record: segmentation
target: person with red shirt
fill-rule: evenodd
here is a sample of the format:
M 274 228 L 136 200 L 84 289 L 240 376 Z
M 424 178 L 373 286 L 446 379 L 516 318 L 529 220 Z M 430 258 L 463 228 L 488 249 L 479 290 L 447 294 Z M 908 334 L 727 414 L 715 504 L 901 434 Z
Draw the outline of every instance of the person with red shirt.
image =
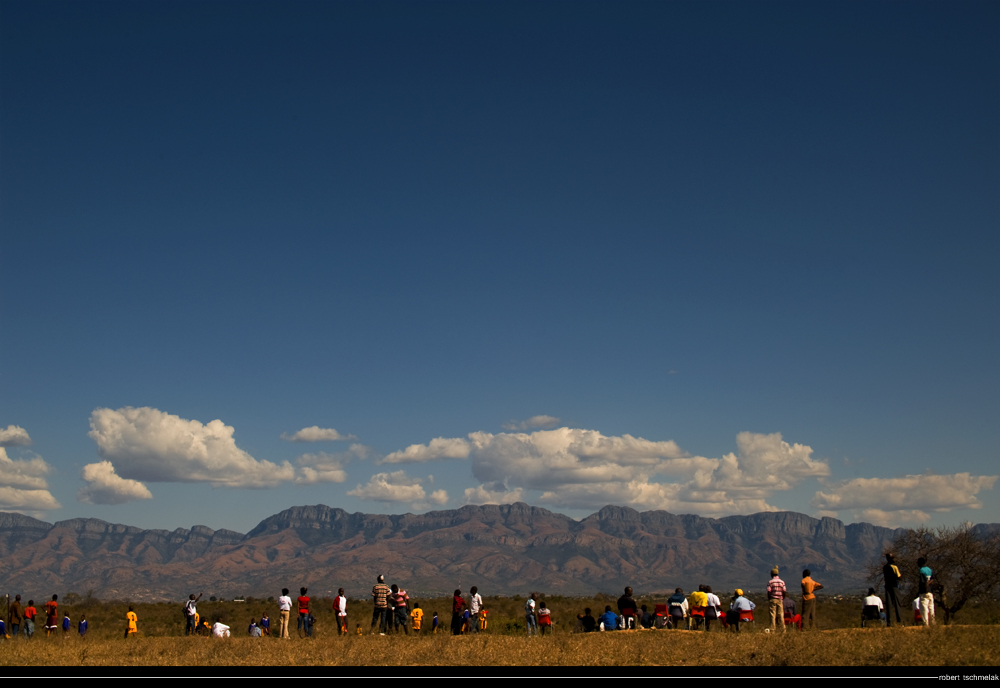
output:
M 33 600 L 28 600 L 28 606 L 24 609 L 23 613 L 25 625 L 25 634 L 29 639 L 33 636 L 35 625 L 35 618 L 37 614 L 37 611 L 33 605 Z
M 453 598 L 453 614 L 451 626 L 453 635 L 461 635 L 464 623 L 463 614 L 463 610 L 466 604 L 461 595 L 461 590 L 456 588 Z
M 53 595 L 51 601 L 45 603 L 45 635 L 52 635 L 52 631 L 59 630 L 59 620 L 57 611 L 59 607 L 59 595 Z
M 310 598 L 306 596 L 307 588 L 303 587 L 300 590 L 300 595 L 297 599 L 298 613 L 298 617 L 297 628 L 304 633 L 305 637 L 311 637 L 311 627 L 309 621 L 309 606 Z

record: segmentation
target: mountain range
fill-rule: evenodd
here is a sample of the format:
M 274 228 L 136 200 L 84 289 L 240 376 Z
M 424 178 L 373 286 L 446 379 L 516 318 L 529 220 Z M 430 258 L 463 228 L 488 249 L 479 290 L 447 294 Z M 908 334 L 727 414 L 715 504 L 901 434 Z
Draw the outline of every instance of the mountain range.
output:
M 182 599 L 193 591 L 227 598 L 238 595 L 277 596 L 281 588 L 306 586 L 317 597 L 344 586 L 349 596 L 366 597 L 378 573 L 421 595 L 443 594 L 477 585 L 483 594 L 522 594 L 532 591 L 570 595 L 617 593 L 628 584 L 639 594 L 671 592 L 678 586 L 688 590 L 703 582 L 717 590 L 764 588 L 771 567 L 778 564 L 786 581 L 796 581 L 804 567 L 830 591 L 862 591 L 867 585 L 865 570 L 903 530 L 787 512 L 768 512 L 717 519 L 608 506 L 580 521 L 538 507 L 517 503 L 398 515 L 352 513 L 322 505 L 293 507 L 267 518 L 246 534 L 200 526 L 174 530 L 149 530 L 92 519 L 71 519 L 51 524 L 17 513 L 0 512 L 0 575 L 8 592 L 44 599 L 53 593 L 91 593 L 98 598 L 146 601 Z

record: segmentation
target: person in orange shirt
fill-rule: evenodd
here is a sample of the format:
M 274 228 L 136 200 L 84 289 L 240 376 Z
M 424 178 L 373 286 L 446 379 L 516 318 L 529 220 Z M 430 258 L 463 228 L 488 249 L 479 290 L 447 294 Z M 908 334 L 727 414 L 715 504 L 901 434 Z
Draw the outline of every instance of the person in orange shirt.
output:
M 24 609 L 23 613 L 25 624 L 25 636 L 30 639 L 33 635 L 35 626 L 35 618 L 37 614 L 37 611 L 33 605 L 33 600 L 29 599 L 28 606 Z
M 811 579 L 811 573 L 809 569 L 805 569 L 802 574 L 803 576 L 801 583 L 803 598 L 802 617 L 802 630 L 814 628 L 818 628 L 816 621 L 816 600 L 815 591 L 824 588 L 821 584 Z
M 127 623 L 124 636 L 126 639 L 131 635 L 137 633 L 137 616 L 135 613 L 132 605 L 130 605 L 129 610 L 126 615 Z
M 419 604 L 414 604 L 414 609 L 409 613 L 412 620 L 412 626 L 415 634 L 419 634 L 421 629 L 422 619 L 424 613 Z

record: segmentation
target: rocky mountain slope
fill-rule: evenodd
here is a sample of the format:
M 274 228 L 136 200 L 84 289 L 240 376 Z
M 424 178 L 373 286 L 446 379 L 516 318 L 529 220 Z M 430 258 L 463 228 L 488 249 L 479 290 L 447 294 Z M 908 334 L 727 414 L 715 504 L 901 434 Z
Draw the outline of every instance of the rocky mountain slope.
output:
M 350 596 L 365 596 L 379 572 L 420 594 L 443 593 L 477 584 L 484 594 L 512 594 L 535 590 L 556 594 L 616 593 L 627 584 L 639 593 L 664 592 L 679 586 L 688 591 L 702 582 L 720 590 L 738 586 L 752 590 L 764 587 L 771 567 L 778 563 L 786 580 L 793 582 L 805 567 L 831 591 L 865 588 L 864 569 L 895 538 L 897 531 L 864 523 L 846 525 L 832 518 L 816 519 L 794 512 L 773 512 L 717 519 L 608 506 L 580 521 L 537 507 L 518 503 L 507 505 L 466 506 L 456 510 L 397 515 L 353 514 L 323 505 L 293 507 L 264 520 L 246 535 L 200 526 L 172 531 L 148 530 L 91 519 L 74 519 L 50 524 L 19 514 L 0 512 L 0 574 L 7 592 L 42 598 L 72 591 L 104 598 L 181 599 L 191 591 L 226 597 L 238 595 L 275 596 L 282 587 L 308 586 L 317 597 L 344 586 Z

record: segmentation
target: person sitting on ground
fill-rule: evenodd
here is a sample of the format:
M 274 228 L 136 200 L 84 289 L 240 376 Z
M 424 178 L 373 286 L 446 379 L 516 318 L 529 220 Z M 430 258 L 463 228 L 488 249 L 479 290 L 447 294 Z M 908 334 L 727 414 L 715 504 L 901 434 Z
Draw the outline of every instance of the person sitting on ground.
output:
M 678 587 L 673 595 L 668 599 L 668 606 L 672 622 L 674 628 L 680 628 L 683 621 L 689 617 L 689 604 L 683 592 L 682 588 Z
M 862 606 L 862 620 L 880 620 L 886 623 L 886 616 L 881 598 L 877 596 L 875 589 L 871 586 L 868 590 L 868 595 L 864 598 Z
M 221 617 L 217 617 L 216 623 L 212 625 L 211 630 L 212 637 L 223 638 L 230 638 L 230 627 L 222 623 Z
M 612 610 L 610 605 L 606 605 L 606 611 L 598 618 L 598 626 L 603 631 L 608 631 L 617 630 L 617 615 Z
M 262 633 L 260 628 L 253 617 L 251 617 L 249 626 L 248 627 L 248 635 L 252 637 L 262 637 Z
M 592 615 L 590 608 L 585 608 L 582 618 L 582 626 L 584 632 L 594 632 L 597 627 L 597 622 Z

